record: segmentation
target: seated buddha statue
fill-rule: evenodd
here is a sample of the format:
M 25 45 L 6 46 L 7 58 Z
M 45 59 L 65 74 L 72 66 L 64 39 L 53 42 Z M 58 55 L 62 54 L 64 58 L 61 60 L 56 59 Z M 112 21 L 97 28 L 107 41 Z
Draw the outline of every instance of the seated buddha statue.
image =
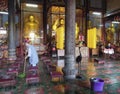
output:
M 30 33 L 34 33 L 35 37 L 39 36 L 39 23 L 34 19 L 36 18 L 32 15 L 30 15 L 28 19 L 25 21 L 24 30 L 24 36 L 25 38 L 30 36 Z

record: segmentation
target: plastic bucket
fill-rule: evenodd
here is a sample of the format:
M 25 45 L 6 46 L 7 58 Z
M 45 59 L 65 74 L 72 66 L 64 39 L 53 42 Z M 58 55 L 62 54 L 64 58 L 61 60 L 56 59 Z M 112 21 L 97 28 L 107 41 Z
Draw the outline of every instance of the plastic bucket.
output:
M 103 91 L 104 84 L 104 80 L 103 80 L 99 78 L 90 78 L 91 88 L 91 90 L 96 91 Z

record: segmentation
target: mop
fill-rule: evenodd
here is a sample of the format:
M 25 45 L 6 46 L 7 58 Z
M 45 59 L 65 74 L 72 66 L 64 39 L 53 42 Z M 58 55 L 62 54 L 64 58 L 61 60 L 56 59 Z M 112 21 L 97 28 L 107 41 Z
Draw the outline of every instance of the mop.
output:
M 24 59 L 24 64 L 23 73 L 19 74 L 18 77 L 22 78 L 26 77 L 25 76 L 26 64 L 27 63 L 25 57 Z M 25 56 L 26 56 L 26 55 L 25 54 Z

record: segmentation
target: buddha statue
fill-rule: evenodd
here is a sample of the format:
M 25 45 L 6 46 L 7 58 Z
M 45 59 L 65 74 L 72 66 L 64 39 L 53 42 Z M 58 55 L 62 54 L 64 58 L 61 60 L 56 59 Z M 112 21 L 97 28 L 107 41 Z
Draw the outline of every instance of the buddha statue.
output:
M 59 49 L 64 49 L 64 44 L 65 36 L 64 38 L 65 32 L 65 30 L 64 19 L 60 19 L 60 23 L 56 29 L 55 32 L 56 30 L 56 48 Z
M 36 19 L 35 21 L 35 17 L 32 15 L 30 15 L 28 19 L 25 21 L 24 30 L 24 37 L 27 38 L 25 37 L 30 37 L 31 32 L 33 34 L 34 32 L 34 36 L 37 37 L 39 36 L 39 21 L 38 23 Z
M 59 49 L 64 49 L 65 33 L 65 22 L 63 18 L 62 17 L 59 21 L 58 18 L 53 25 L 52 28 L 55 33 L 56 37 L 56 48 Z M 79 28 L 76 22 L 76 26 L 75 24 L 76 28 L 75 26 L 75 37 L 77 40 L 79 32 Z
M 114 36 L 115 30 L 114 24 L 111 24 L 107 29 L 107 33 L 106 31 L 107 35 L 107 40 L 108 42 L 112 42 L 113 44 L 114 40 Z
M 53 31 L 56 33 L 56 30 L 59 24 L 59 19 L 57 19 L 52 26 Z
M 92 28 L 92 23 L 89 19 L 88 24 L 88 29 Z

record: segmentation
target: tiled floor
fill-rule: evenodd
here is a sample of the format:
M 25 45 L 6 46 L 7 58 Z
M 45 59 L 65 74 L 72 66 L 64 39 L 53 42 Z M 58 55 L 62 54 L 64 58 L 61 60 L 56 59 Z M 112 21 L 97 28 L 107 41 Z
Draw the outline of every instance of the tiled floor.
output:
M 25 78 L 21 78 L 17 77 L 16 80 L 17 81 L 16 86 L 12 88 L 10 87 L 4 88 L 0 88 L 0 94 L 120 94 L 120 61 L 110 60 L 112 59 L 107 59 L 105 60 L 105 64 L 99 64 L 92 59 L 90 59 L 84 58 L 81 63 L 81 67 L 80 70 L 82 79 L 77 79 L 70 81 L 52 82 L 49 74 L 43 63 L 44 60 L 41 60 L 41 58 L 38 66 L 39 66 L 39 71 L 40 83 L 36 84 L 27 85 L 25 82 Z M 90 87 L 90 78 L 93 77 L 94 77 L 103 79 L 105 84 L 104 85 L 103 92 L 94 92 Z M 50 61 L 54 63 L 59 62 L 63 62 L 53 59 Z M 5 65 L 1 67 L 2 70 L 2 67 L 5 71 L 5 69 L 10 66 L 6 66 L 6 64 L 2 64 Z

